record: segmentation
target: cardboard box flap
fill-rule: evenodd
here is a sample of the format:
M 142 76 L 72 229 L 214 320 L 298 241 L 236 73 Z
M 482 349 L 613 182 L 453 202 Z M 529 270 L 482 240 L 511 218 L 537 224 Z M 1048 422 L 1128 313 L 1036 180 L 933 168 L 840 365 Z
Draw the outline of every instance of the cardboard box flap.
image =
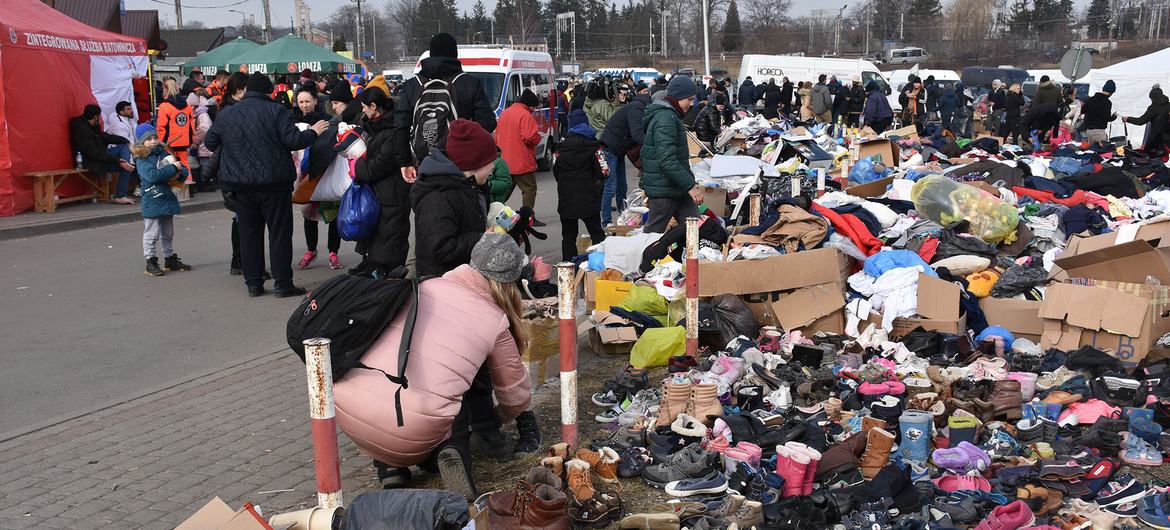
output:
M 1063 256 L 1055 261 L 1056 265 L 1066 272 L 1070 277 L 1079 277 L 1135 283 L 1145 283 L 1148 275 L 1165 282 L 1170 281 L 1170 248 L 1155 248 L 1150 241 L 1139 240 L 1088 250 L 1090 238 L 1081 240 L 1075 250 L 1075 254 Z M 1164 238 L 1169 243 L 1170 238 Z
M 1113 289 L 1065 284 L 1058 284 L 1049 287 L 1040 310 L 1041 317 L 1048 320 L 1062 321 L 1070 325 L 1087 330 L 1104 331 L 1131 337 L 1140 337 L 1149 299 L 1122 292 Z M 1046 325 L 1046 334 L 1056 330 L 1055 326 Z
M 781 291 L 829 283 L 841 283 L 844 277 L 842 271 L 849 268 L 850 259 L 836 249 L 822 248 L 758 260 L 745 260 L 726 262 L 699 261 L 699 297 L 708 297 L 724 294 L 741 295 Z
M 980 307 L 984 312 L 989 325 L 1000 325 L 1018 335 L 1029 335 L 1038 336 L 1042 334 L 1044 329 L 1044 321 L 1040 316 L 1041 301 L 987 297 L 980 300 Z
M 848 187 L 845 191 L 848 195 L 867 198 L 884 196 L 889 185 L 893 183 L 895 177 L 891 176 L 868 183 Z
M 898 144 L 888 139 L 875 139 L 861 142 L 858 146 L 858 161 L 878 154 L 883 164 L 888 167 L 898 167 L 900 160 L 900 149 Z
M 958 285 L 920 273 L 918 284 L 918 300 L 917 311 L 919 315 L 929 320 L 957 321 L 960 317 L 960 309 L 959 304 L 961 293 Z
M 1063 256 L 1070 256 L 1094 251 L 1130 242 L 1141 241 L 1148 242 L 1148 247 L 1166 247 L 1170 245 L 1170 219 L 1160 219 L 1144 223 L 1131 228 L 1094 236 L 1075 236 L 1071 238 Z
M 612 327 L 603 326 L 596 328 L 602 344 L 611 344 L 632 343 L 638 341 L 638 336 L 636 330 L 633 326 L 620 326 Z
M 231 509 L 227 504 L 218 497 L 215 497 L 193 514 L 181 523 L 175 530 L 203 530 L 209 528 L 218 528 L 230 521 L 235 516 L 236 511 Z
M 816 286 L 799 289 L 786 296 L 781 303 L 771 304 L 772 310 L 782 328 L 791 330 L 805 327 L 819 319 L 843 308 L 845 301 L 840 289 L 836 285 L 825 284 Z

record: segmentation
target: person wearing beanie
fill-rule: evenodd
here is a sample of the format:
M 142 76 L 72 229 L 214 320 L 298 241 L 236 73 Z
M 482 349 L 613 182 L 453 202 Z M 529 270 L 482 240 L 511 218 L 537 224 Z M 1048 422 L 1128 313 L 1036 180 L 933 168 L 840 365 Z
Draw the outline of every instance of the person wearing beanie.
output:
M 329 92 L 330 100 L 330 107 L 334 115 L 330 122 L 331 125 L 335 126 L 340 123 L 354 124 L 360 121 L 362 117 L 362 105 L 354 99 L 352 88 L 346 80 L 338 80 L 332 87 Z
M 1032 99 L 1030 104 L 1033 106 L 1039 106 L 1049 104 L 1055 104 L 1059 106 L 1062 100 L 1061 90 L 1047 75 L 1043 75 L 1040 79 L 1035 95 Z
M 1155 85 L 1149 92 L 1150 104 L 1142 116 L 1123 118 L 1127 123 L 1137 125 L 1147 125 L 1144 138 L 1142 150 L 1152 156 L 1162 156 L 1170 145 L 1170 124 L 1167 116 L 1170 112 L 1170 101 L 1159 86 Z
M 713 149 L 716 140 L 722 131 L 722 126 L 730 124 L 729 115 L 726 103 L 726 96 L 716 93 L 713 98 L 712 103 L 708 104 L 700 113 L 695 123 L 695 131 L 700 141 L 705 142 Z
M 885 131 L 892 124 L 893 116 L 893 111 L 886 97 L 875 81 L 871 80 L 867 84 L 865 89 L 867 94 L 862 114 L 861 125 L 869 127 L 875 132 L 879 134 Z
M 400 134 L 396 135 L 398 161 L 402 178 L 409 183 L 415 183 L 418 168 L 425 156 L 416 156 L 412 147 L 415 134 L 414 113 L 424 84 L 431 80 L 445 80 L 453 89 L 453 101 L 458 117 L 478 123 L 489 134 L 497 128 L 495 110 L 502 102 L 489 100 L 484 86 L 478 77 L 463 74 L 462 66 L 458 59 L 458 47 L 454 37 L 446 33 L 438 33 L 431 37 L 428 56 L 421 60 L 419 73 L 403 83 L 396 102 L 395 125 Z M 443 148 L 446 138 L 437 138 L 438 147 Z
M 370 186 L 381 208 L 377 226 L 372 234 L 358 246 L 358 252 L 364 256 L 362 262 L 351 274 L 376 278 L 401 277 L 406 268 L 409 245 L 410 221 L 410 186 L 402 180 L 394 151 L 394 101 L 383 91 L 377 88 L 363 90 L 355 100 L 361 105 L 364 115 L 362 122 L 366 152 L 354 161 L 354 180 Z
M 446 150 L 433 149 L 420 165 L 417 180 L 411 189 L 411 202 L 417 225 L 421 229 L 415 233 L 415 273 L 420 278 L 441 275 L 469 261 L 472 248 L 486 228 L 486 192 L 481 189 L 491 176 L 497 153 L 496 145 L 490 134 L 475 122 L 461 119 L 452 122 L 448 132 Z
M 862 112 L 863 112 L 866 98 L 866 90 L 862 87 L 860 76 L 854 76 L 850 87 L 846 96 L 848 102 L 847 107 L 846 122 L 846 126 L 851 127 L 856 127 L 859 125 Z
M 171 155 L 160 141 L 156 131 L 150 127 L 141 128 L 134 145 L 131 149 L 142 186 L 141 214 L 144 220 L 143 250 L 146 263 L 145 274 L 149 276 L 162 276 L 167 271 L 189 271 L 191 267 L 182 262 L 172 247 L 174 232 L 174 216 L 179 213 L 179 202 L 172 186 L 181 186 L 183 181 L 188 175 L 188 170 L 177 157 Z M 163 258 L 163 266 L 158 263 Z
M 597 132 L 598 136 L 604 132 L 605 127 L 609 120 L 620 106 L 611 100 L 606 87 L 607 81 L 599 77 L 587 84 L 586 96 L 583 107 L 589 121 L 590 126 Z
M 501 113 L 495 133 L 495 140 L 511 174 L 512 185 L 506 198 L 510 198 L 515 189 L 519 187 L 522 193 L 522 205 L 534 209 L 536 205 L 537 183 L 535 172 L 537 171 L 536 148 L 542 141 L 540 129 L 533 115 L 539 103 L 535 94 L 530 89 L 525 89 L 520 98 Z M 545 226 L 542 222 L 534 221 L 534 226 Z M 551 159 L 551 152 L 545 152 L 544 156 Z
M 614 208 L 619 212 L 625 210 L 628 187 L 626 168 L 627 157 L 637 168 L 641 168 L 640 151 L 645 139 L 643 118 L 647 105 L 652 103 L 651 89 L 642 85 L 638 90 L 633 100 L 619 108 L 611 117 L 599 139 L 603 145 L 609 171 L 602 191 L 601 204 L 601 218 L 603 225 L 611 225 Z M 660 93 L 665 95 L 664 88 Z
M 373 459 L 380 485 L 385 488 L 411 486 L 411 466 L 430 461 L 436 464 L 445 489 L 456 491 L 472 501 L 477 494 L 471 471 L 474 445 L 482 455 L 503 459 L 538 450 L 541 438 L 531 407 L 531 386 L 521 358 L 530 337 L 522 317 L 522 303 L 517 283 L 528 260 L 509 235 L 485 233 L 482 225 L 469 252 L 469 261 L 440 276 L 420 283 L 410 356 L 406 367 L 410 390 L 398 393 L 399 386 L 374 370 L 349 370 L 334 383 L 334 395 L 338 425 L 365 455 Z M 398 372 L 401 340 L 407 324 L 407 311 L 399 311 L 359 360 L 367 366 L 393 374 Z M 515 420 L 520 437 L 514 446 L 499 432 L 499 422 Z M 430 155 L 420 169 L 419 183 L 425 182 Z M 402 412 L 402 424 L 394 420 L 396 402 Z
M 615 170 L 611 167 L 603 166 L 599 156 L 601 147 L 584 111 L 576 109 L 569 114 L 569 133 L 558 147 L 558 155 L 553 171 L 557 184 L 558 203 L 557 211 L 561 220 L 562 234 L 562 259 L 568 261 L 577 255 L 576 241 L 579 233 L 579 222 L 583 222 L 593 244 L 597 244 L 605 239 L 600 212 L 603 185 L 607 180 L 607 175 Z M 620 158 L 619 163 L 624 164 L 625 160 Z
M 689 149 L 682 118 L 694 103 L 698 88 L 689 76 L 674 76 L 668 84 L 665 98 L 648 105 L 644 115 L 645 133 L 645 142 L 640 154 L 643 165 L 641 185 L 648 199 L 649 215 L 645 231 L 651 233 L 664 233 L 668 222 L 673 218 L 680 224 L 684 224 L 687 217 L 698 216 L 698 204 L 702 202 L 702 195 L 697 186 L 689 162 Z
M 1087 99 L 1082 106 L 1081 110 L 1084 117 L 1083 125 L 1085 139 L 1092 144 L 1106 143 L 1109 137 L 1107 129 L 1109 123 L 1118 117 L 1112 110 L 1111 95 L 1117 90 L 1114 80 L 1109 80 L 1104 83 L 1102 90 Z
M 247 80 L 242 99 L 219 112 L 204 139 L 205 148 L 219 155 L 217 181 L 226 198 L 232 199 L 238 224 L 242 270 L 249 297 L 264 295 L 264 233 L 267 228 L 271 271 L 275 297 L 301 296 L 306 291 L 294 285 L 292 275 L 292 190 L 297 175 L 289 152 L 307 148 L 329 127 L 326 121 L 318 121 L 302 132 L 296 127 L 291 110 L 273 101 L 270 94 L 274 88 L 272 82 L 263 74 L 253 73 Z

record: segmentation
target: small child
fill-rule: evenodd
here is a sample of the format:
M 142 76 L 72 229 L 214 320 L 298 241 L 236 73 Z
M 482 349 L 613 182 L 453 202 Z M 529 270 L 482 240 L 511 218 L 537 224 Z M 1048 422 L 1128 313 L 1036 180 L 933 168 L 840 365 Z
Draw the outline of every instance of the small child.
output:
M 170 154 L 159 141 L 155 129 L 144 124 L 137 129 L 137 142 L 131 149 L 142 187 L 141 209 L 145 224 L 143 239 L 143 246 L 146 263 L 145 274 L 149 276 L 162 276 L 167 271 L 188 271 L 192 268 L 182 262 L 172 249 L 172 241 L 174 233 L 173 218 L 179 211 L 179 202 L 171 186 L 172 181 L 183 182 L 190 173 L 178 158 Z M 160 240 L 165 261 L 163 267 L 159 266 L 156 245 Z

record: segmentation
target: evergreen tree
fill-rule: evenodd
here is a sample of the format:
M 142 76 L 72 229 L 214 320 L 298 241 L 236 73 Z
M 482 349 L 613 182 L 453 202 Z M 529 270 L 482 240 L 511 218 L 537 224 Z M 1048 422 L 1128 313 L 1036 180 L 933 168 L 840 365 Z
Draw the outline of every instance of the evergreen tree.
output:
M 1031 21 L 1033 16 L 1033 12 L 1028 0 L 1015 0 L 1010 9 L 1008 20 L 1009 32 L 1014 35 L 1026 35 L 1030 33 L 1031 29 Z
M 428 35 L 440 32 L 446 32 L 455 35 L 459 35 L 458 14 L 454 0 L 420 0 L 418 4 L 418 12 L 419 34 Z
M 1102 38 L 1106 37 L 1109 31 L 1110 5 L 1110 0 L 1092 0 L 1087 10 L 1085 18 L 1088 34 L 1092 38 Z
M 926 39 L 935 35 L 927 28 L 938 27 L 942 22 L 942 8 L 939 0 L 912 0 L 906 12 L 905 21 L 907 39 Z
M 1060 23 L 1060 19 L 1065 16 L 1061 11 L 1060 0 L 1034 0 L 1030 15 L 1032 29 L 1039 33 L 1046 33 L 1051 31 Z
M 736 0 L 731 0 L 726 15 L 726 19 L 723 27 L 721 41 L 722 49 L 725 51 L 735 52 L 741 49 L 743 40 L 741 23 Z
M 332 51 L 336 52 L 343 51 L 348 51 L 347 44 L 345 40 L 344 36 L 338 36 L 335 40 L 332 47 Z
M 490 39 L 489 31 L 491 26 L 488 20 L 488 16 L 486 12 L 486 7 L 483 0 L 477 0 L 473 7 L 472 11 L 468 18 L 470 27 L 474 39 L 478 42 L 488 42 Z M 473 35 L 478 32 L 482 32 L 485 34 L 480 36 L 476 39 Z

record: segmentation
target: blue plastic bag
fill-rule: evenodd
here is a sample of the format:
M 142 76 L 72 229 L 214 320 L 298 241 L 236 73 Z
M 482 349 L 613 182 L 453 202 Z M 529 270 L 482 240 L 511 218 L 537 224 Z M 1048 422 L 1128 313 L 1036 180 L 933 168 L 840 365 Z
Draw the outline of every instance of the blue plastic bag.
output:
M 338 232 L 342 239 L 349 241 L 358 241 L 368 239 L 374 232 L 378 224 L 380 216 L 380 205 L 369 187 L 355 180 L 342 196 L 336 222 L 338 226 Z
M 852 167 L 848 176 L 850 182 L 854 184 L 864 184 L 884 178 L 893 171 L 887 168 L 881 172 L 877 171 L 877 163 L 881 160 L 879 154 L 860 160 Z
M 918 266 L 923 269 L 923 273 L 929 276 L 937 277 L 937 273 L 915 252 L 903 249 L 878 252 L 866 259 L 863 265 L 863 270 L 868 274 L 876 278 L 892 269 Z

